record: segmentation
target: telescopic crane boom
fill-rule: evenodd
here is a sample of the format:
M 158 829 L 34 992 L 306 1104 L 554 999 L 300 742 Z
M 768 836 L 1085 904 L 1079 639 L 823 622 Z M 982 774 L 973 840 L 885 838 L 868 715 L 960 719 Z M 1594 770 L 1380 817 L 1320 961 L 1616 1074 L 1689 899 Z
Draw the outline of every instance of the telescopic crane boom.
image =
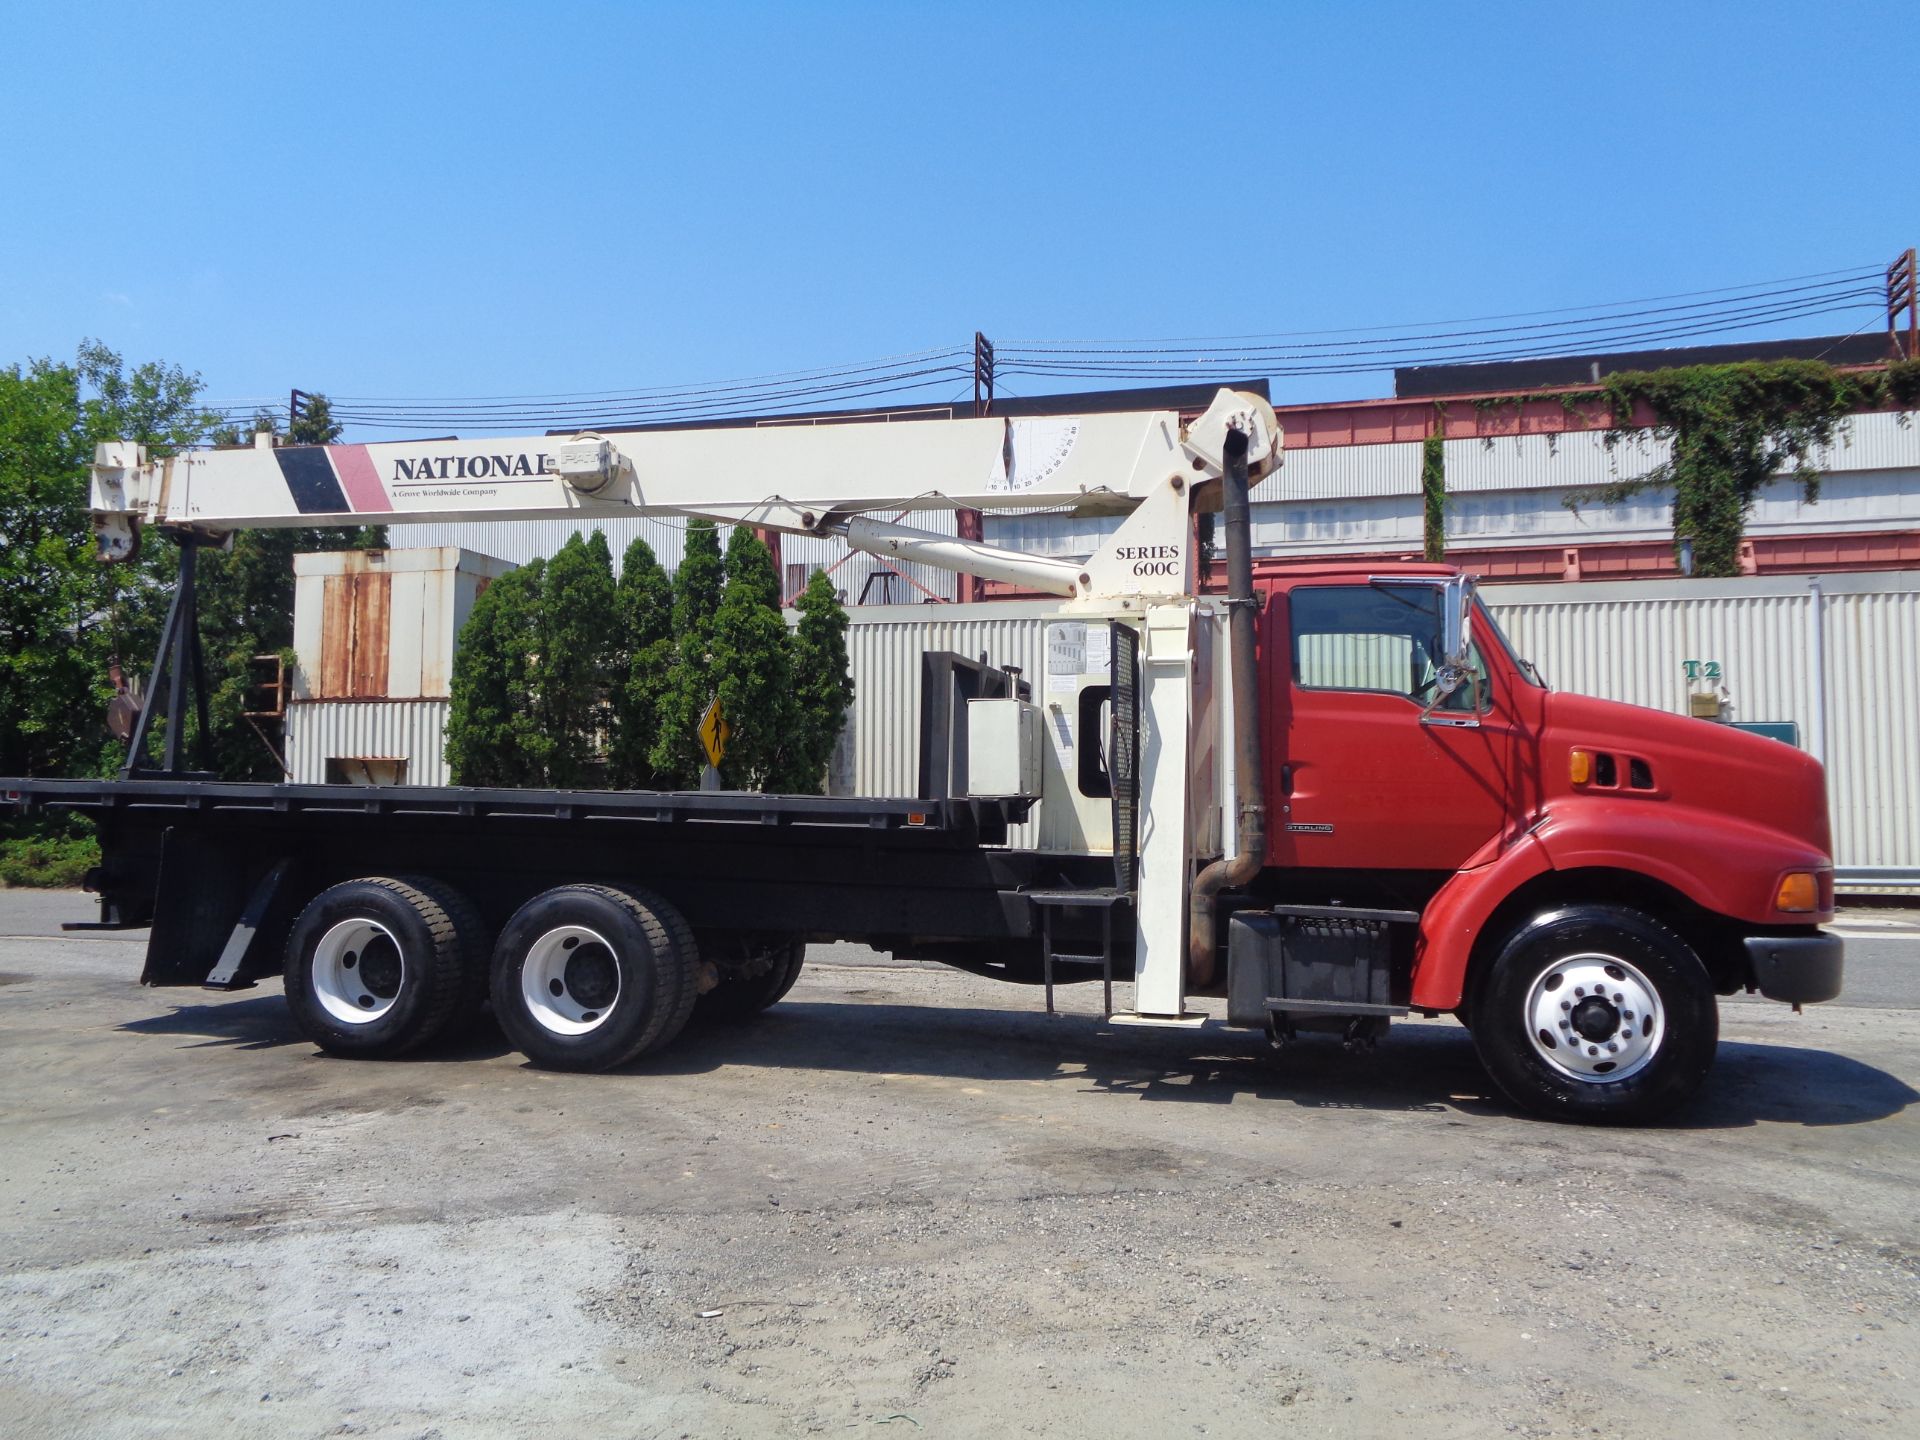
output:
M 801 535 L 837 535 L 857 549 L 1030 586 L 1068 598 L 1183 595 L 1191 589 L 1189 522 L 1197 489 L 1221 477 L 1228 434 L 1247 436 L 1250 472 L 1262 477 L 1280 461 L 1282 437 L 1271 407 L 1255 394 L 1222 390 L 1205 413 L 1184 426 L 1174 412 L 890 423 L 884 421 L 320 446 L 253 445 L 150 459 L 141 446 L 119 441 L 99 446 L 93 471 L 92 504 L 100 559 L 130 559 L 145 527 L 188 531 L 211 540 L 240 529 L 420 521 L 576 519 L 640 515 L 703 517 Z M 1009 551 L 874 519 L 871 512 L 1008 507 L 1076 507 L 1126 515 L 1119 529 L 1085 564 Z

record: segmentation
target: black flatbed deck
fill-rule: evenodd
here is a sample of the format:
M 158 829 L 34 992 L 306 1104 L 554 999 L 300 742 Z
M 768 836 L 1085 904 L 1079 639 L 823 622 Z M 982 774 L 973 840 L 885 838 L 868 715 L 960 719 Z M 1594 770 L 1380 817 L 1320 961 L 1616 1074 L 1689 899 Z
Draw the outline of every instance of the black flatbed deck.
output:
M 1024 816 L 1031 801 L 843 797 L 766 794 L 752 792 L 551 790 L 408 786 L 313 785 L 164 778 L 101 780 L 0 778 L 0 799 L 21 810 L 60 809 L 98 816 L 132 812 L 174 812 L 182 816 L 238 812 L 262 818 L 284 815 L 492 818 L 604 821 L 664 825 L 731 825 L 816 827 L 868 831 L 913 830 L 984 839 Z
M 496 930 L 521 903 L 552 886 L 584 882 L 640 884 L 671 901 L 698 931 L 857 940 L 891 949 L 937 943 L 976 947 L 1034 940 L 1030 891 L 1038 887 L 1101 882 L 1111 877 L 1111 861 L 1006 849 L 1007 829 L 1030 812 L 1032 801 L 958 798 L 806 796 L 741 792 L 557 790 L 251 783 L 171 776 L 104 780 L 0 779 L 0 811 L 76 813 L 95 822 L 103 859 L 86 884 L 101 897 L 101 928 L 152 926 L 145 979 L 149 984 L 198 984 L 210 973 L 244 912 L 261 911 L 243 963 L 219 971 L 241 985 L 276 969 L 278 949 L 300 907 L 331 884 L 366 876 L 429 876 L 464 892 Z

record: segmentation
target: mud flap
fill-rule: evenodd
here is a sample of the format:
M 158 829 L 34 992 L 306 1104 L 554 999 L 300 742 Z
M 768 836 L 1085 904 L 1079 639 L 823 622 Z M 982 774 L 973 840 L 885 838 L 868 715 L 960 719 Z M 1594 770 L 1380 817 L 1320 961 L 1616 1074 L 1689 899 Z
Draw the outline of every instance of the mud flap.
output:
M 152 928 L 141 983 L 148 986 L 200 986 L 218 962 L 248 897 L 247 869 L 242 859 L 218 843 L 175 827 L 163 834 Z

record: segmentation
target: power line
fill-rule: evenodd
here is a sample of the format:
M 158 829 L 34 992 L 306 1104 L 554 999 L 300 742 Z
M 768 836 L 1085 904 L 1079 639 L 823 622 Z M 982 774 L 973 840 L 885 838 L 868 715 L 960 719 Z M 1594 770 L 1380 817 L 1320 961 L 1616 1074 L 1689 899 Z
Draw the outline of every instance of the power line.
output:
M 1266 339 L 1307 338 L 1318 336 L 1362 334 L 1396 330 L 1421 331 L 1444 325 L 1467 324 L 1614 309 L 1745 291 L 1764 291 L 1772 287 L 1843 277 L 1856 280 L 1883 277 L 1884 267 L 1876 265 L 1810 274 L 1713 289 L 1575 306 L 1424 322 L 1413 322 L 1304 331 L 1259 333 L 1248 335 L 1204 337 L 1165 337 L 1152 343 L 1207 344 Z M 1002 343 L 1015 348 L 1057 344 L 1124 344 L 1141 342 L 1117 340 L 1086 340 L 1012 339 Z
M 996 375 L 1062 380 L 1212 381 L 1231 369 L 1244 377 L 1361 374 L 1402 367 L 1565 357 L 1605 348 L 1645 347 L 1879 307 L 1885 300 L 1881 266 L 1819 272 L 1769 281 L 1620 301 L 1434 322 L 1186 339 L 1009 341 L 997 347 Z M 337 422 L 378 431 L 576 429 L 745 417 L 787 406 L 849 403 L 914 395 L 973 377 L 973 350 L 957 346 L 925 349 L 871 360 L 725 380 L 596 391 L 466 397 L 330 396 Z M 230 421 L 284 408 L 284 401 L 235 400 L 205 407 Z
M 1883 299 L 1882 289 L 1855 285 L 1845 289 L 1812 287 L 1818 293 L 1802 294 L 1792 290 L 1746 296 L 1704 307 L 1670 307 L 1660 310 L 1625 311 L 1533 325 L 1420 333 L 1416 331 L 1372 341 L 1330 341 L 1317 344 L 1247 345 L 1226 353 L 1232 358 L 1245 359 L 1271 355 L 1307 355 L 1348 351 L 1380 354 L 1393 345 L 1495 337 L 1486 343 L 1498 343 L 1534 333 L 1549 341 L 1560 335 L 1586 333 L 1625 322 L 1646 320 L 1650 328 L 1716 318 L 1743 319 L 1758 311 L 1750 302 L 1760 301 L 1786 308 L 1823 306 L 1834 302 L 1859 301 L 1839 308 L 1854 308 Z M 1089 360 L 1150 358 L 1159 355 L 1189 355 L 1201 348 L 1141 343 L 1127 348 L 1098 349 L 1089 346 L 1025 347 L 1007 343 L 999 347 L 999 354 L 1020 357 L 1058 356 Z M 1439 348 L 1472 348 L 1466 344 Z

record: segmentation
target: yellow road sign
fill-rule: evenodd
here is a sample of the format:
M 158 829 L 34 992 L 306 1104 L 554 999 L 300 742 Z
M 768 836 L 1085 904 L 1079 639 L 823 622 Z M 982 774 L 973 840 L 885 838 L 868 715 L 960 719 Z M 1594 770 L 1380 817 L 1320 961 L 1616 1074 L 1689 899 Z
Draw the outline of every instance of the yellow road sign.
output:
M 717 768 L 722 762 L 731 732 L 731 726 L 725 719 L 720 700 L 716 695 L 705 712 L 698 728 L 698 734 L 710 764 Z

